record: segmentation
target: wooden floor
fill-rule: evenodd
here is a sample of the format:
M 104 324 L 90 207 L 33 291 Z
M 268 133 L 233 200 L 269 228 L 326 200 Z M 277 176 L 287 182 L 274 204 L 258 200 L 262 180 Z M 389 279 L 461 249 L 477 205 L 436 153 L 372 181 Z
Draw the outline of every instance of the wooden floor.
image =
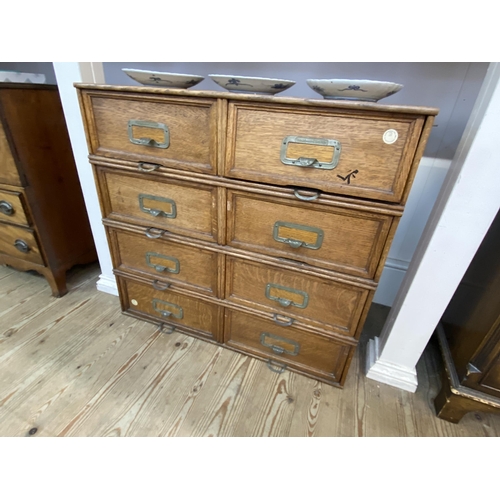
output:
M 100 270 L 94 265 L 72 270 L 69 279 L 69 293 L 61 299 L 52 298 L 45 279 L 0 266 L 0 436 L 416 436 L 498 436 L 500 432 L 500 415 L 468 414 L 458 426 L 435 418 L 432 401 L 439 388 L 440 359 L 435 345 L 431 342 L 417 368 L 419 383 L 418 391 L 413 394 L 367 379 L 363 374 L 366 340 L 380 332 L 387 310 L 380 306 L 373 306 L 359 347 L 343 391 L 290 372 L 279 375 L 270 371 L 265 363 L 178 333 L 167 335 L 160 333 L 157 327 L 121 314 L 118 298 L 97 291 L 95 285 Z

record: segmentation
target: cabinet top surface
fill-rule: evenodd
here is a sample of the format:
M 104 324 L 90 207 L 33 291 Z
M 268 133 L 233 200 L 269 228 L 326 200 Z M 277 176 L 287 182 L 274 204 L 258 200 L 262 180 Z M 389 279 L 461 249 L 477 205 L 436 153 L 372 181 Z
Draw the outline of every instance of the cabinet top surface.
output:
M 199 90 L 193 90 L 175 89 L 156 87 L 134 86 L 118 86 L 114 85 L 75 83 L 76 88 L 84 90 L 111 91 L 124 93 L 147 94 L 154 94 L 159 95 L 224 99 L 240 101 L 297 105 L 301 105 L 351 110 L 362 110 L 376 112 L 383 112 L 426 115 L 438 115 L 439 108 L 416 106 L 388 105 L 359 101 L 328 100 L 324 99 L 314 99 L 294 97 L 285 97 L 265 95 Z

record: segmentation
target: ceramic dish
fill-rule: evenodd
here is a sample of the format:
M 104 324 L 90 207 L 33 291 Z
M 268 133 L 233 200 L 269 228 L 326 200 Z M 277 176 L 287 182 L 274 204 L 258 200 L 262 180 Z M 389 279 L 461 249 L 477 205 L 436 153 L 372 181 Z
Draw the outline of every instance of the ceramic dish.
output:
M 234 92 L 266 94 L 274 95 L 275 94 L 291 88 L 296 83 L 295 81 L 278 79 L 254 77 L 249 77 L 229 75 L 223 75 L 209 74 L 210 78 L 216 83 L 227 90 Z
M 326 99 L 350 100 L 376 102 L 381 99 L 385 98 L 396 93 L 403 88 L 403 85 L 391 82 L 364 80 L 332 79 L 308 79 L 307 83 L 313 90 L 321 95 Z
M 163 87 L 185 89 L 189 88 L 201 82 L 204 78 L 204 77 L 197 75 L 173 73 L 134 69 L 122 68 L 122 70 L 132 79 L 142 84 Z

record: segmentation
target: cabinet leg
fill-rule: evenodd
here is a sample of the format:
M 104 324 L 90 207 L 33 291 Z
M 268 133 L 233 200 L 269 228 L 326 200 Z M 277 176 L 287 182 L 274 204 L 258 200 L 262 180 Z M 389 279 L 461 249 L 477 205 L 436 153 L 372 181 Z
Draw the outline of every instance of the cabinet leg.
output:
M 443 376 L 442 388 L 434 400 L 434 405 L 437 417 L 453 423 L 458 423 L 468 412 L 500 412 L 499 408 L 492 407 L 487 404 L 452 392 L 449 380 L 446 376 Z
M 64 296 L 67 292 L 66 279 L 66 270 L 59 270 L 52 272 L 48 269 L 44 274 L 50 286 L 54 297 L 60 297 Z

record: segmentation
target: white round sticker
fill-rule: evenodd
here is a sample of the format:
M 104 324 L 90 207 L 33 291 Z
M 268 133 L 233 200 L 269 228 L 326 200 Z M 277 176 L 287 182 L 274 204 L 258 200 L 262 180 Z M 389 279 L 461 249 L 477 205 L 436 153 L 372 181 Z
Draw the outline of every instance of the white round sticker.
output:
M 131 300 L 132 305 L 136 306 L 138 305 L 138 301 L 134 299 Z
M 388 129 L 383 135 L 383 139 L 384 143 L 388 144 L 392 144 L 396 142 L 398 138 L 398 134 L 396 130 L 392 129 Z

